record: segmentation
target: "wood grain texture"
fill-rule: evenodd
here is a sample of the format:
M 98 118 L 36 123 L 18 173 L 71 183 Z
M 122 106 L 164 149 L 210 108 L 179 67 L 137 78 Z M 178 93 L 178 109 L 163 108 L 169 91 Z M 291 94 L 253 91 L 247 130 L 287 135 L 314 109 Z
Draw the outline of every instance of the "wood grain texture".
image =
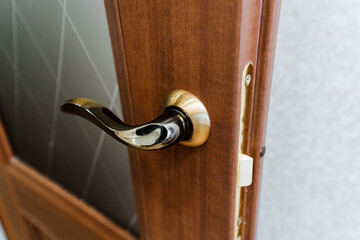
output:
M 134 239 L 130 234 L 111 222 L 106 218 L 80 200 L 70 194 L 66 191 L 15 158 L 11 158 L 11 163 L 6 167 L 6 172 L 12 182 L 13 187 L 19 199 L 19 211 L 24 218 L 43 233 L 42 235 L 52 239 Z
M 26 220 L 26 222 L 29 227 L 31 231 L 33 236 L 34 236 L 33 239 L 40 240 L 49 240 L 54 239 L 44 233 L 40 229 L 30 222 Z
M 13 191 L 12 192 L 11 184 L 5 173 L 5 167 L 9 164 L 9 160 L 12 155 L 12 152 L 7 138 L 1 121 L 0 119 L 0 218 L 3 226 L 9 239 L 20 240 L 24 240 L 29 239 L 33 236 L 24 219 L 22 218 L 17 210 L 16 203 L 16 197 Z
M 243 219 L 243 239 L 251 240 L 256 239 L 256 229 L 258 210 L 258 206 L 260 193 L 262 164 L 265 147 L 266 128 L 272 77 L 275 52 L 281 0 L 263 0 L 260 29 L 259 43 L 257 60 L 255 89 L 253 107 L 252 127 L 250 145 L 250 156 L 254 157 L 253 182 L 251 186 L 245 188 L 244 212 Z
M 0 120 L 0 216 L 9 238 L 22 240 L 31 239 L 120 239 L 125 239 L 130 240 L 135 238 L 131 234 L 116 225 L 99 213 L 48 179 L 26 165 L 17 160 L 13 154 Z
M 205 0 L 170 1 L 166 0 L 153 1 L 105 0 L 106 7 L 125 120 L 133 124 L 140 124 L 153 119 L 161 113 L 161 102 L 168 92 L 177 89 L 184 89 L 196 95 L 207 107 L 212 123 L 212 128 L 208 142 L 203 146 L 196 148 L 189 148 L 179 145 L 159 151 L 150 152 L 130 151 L 135 194 L 138 212 L 141 238 L 146 239 L 232 239 L 234 232 L 236 175 L 237 158 L 239 149 L 240 85 L 242 70 L 249 61 L 256 63 L 260 25 L 261 1 Z

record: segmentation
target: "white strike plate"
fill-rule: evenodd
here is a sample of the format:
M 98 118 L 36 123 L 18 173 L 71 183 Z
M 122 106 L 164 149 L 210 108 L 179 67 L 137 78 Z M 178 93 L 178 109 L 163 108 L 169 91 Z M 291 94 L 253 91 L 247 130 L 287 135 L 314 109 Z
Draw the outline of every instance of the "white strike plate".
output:
M 244 154 L 240 154 L 239 156 L 238 167 L 238 186 L 242 187 L 251 185 L 252 181 L 253 165 L 253 158 L 249 156 Z

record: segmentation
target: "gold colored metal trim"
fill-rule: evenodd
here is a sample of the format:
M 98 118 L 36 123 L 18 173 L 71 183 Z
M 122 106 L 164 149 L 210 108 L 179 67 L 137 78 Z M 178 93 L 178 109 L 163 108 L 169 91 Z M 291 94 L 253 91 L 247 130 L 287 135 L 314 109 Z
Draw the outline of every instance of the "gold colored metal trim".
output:
M 251 117 L 252 93 L 255 85 L 254 76 L 255 71 L 253 62 L 250 61 L 244 68 L 242 76 L 241 85 L 241 98 L 240 121 L 239 144 L 239 155 L 237 173 L 237 182 L 236 197 L 235 228 L 234 239 L 241 239 L 242 235 L 242 221 L 244 213 L 244 207 L 245 187 L 240 185 L 240 165 L 241 157 L 247 154 L 250 135 L 250 127 Z
M 205 107 L 201 101 L 195 96 L 189 92 L 182 90 L 176 90 L 169 93 L 165 100 L 163 104 L 163 110 L 169 107 L 176 107 L 182 110 L 188 117 L 191 121 L 193 129 L 192 134 L 189 140 L 185 140 L 180 142 L 180 144 L 191 147 L 196 147 L 201 145 L 206 142 L 209 136 L 211 127 L 210 118 L 208 113 Z

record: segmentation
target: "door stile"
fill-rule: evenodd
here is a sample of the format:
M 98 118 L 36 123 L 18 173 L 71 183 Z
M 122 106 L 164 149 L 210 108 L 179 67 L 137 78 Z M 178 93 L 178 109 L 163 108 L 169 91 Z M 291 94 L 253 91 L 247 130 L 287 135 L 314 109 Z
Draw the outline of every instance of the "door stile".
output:
M 266 150 L 265 146 L 266 128 L 269 105 L 270 94 L 275 52 L 279 19 L 281 0 L 263 0 L 262 6 L 257 61 L 255 71 L 255 90 L 254 94 L 252 119 L 251 136 L 249 149 L 250 155 L 254 159 L 253 166 L 253 180 L 251 185 L 244 188 L 244 210 L 243 221 L 247 224 L 242 226 L 243 239 L 253 240 L 256 239 L 256 231 L 261 183 L 261 174 L 264 155 Z
M 236 211 L 236 192 L 237 170 L 240 136 L 241 80 L 243 69 L 249 62 L 253 62 L 256 71 L 249 96 L 251 102 L 245 153 L 254 157 L 254 178 L 253 185 L 243 189 L 244 221 L 240 228 L 245 239 L 252 239 L 247 237 L 248 228 L 254 229 L 255 210 L 257 204 L 254 199 L 259 177 L 259 144 L 252 139 L 261 139 L 261 144 L 265 135 L 257 136 L 258 123 L 264 125 L 264 112 L 267 108 L 266 98 L 261 98 L 263 81 L 268 81 L 259 73 L 267 70 L 258 70 L 268 61 L 274 56 L 265 52 L 269 49 L 262 42 L 270 28 L 265 24 L 272 24 L 265 13 L 277 10 L 269 5 L 276 5 L 277 1 L 230 1 L 168 1 L 146 1 L 105 0 L 125 120 L 135 124 L 150 120 L 162 110 L 157 108 L 165 95 L 171 90 L 182 89 L 190 91 L 199 97 L 208 107 L 213 126 L 208 142 L 202 147 L 195 149 L 178 146 L 159 152 L 141 152 L 130 150 L 131 163 L 136 201 L 139 218 L 140 236 L 145 239 L 163 238 L 168 239 L 189 239 L 210 238 L 233 239 L 238 215 Z

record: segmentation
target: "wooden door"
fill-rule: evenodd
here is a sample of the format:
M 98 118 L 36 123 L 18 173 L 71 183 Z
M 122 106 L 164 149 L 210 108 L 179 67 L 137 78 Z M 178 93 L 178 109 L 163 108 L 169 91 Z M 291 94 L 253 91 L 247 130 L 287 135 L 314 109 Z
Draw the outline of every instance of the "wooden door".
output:
M 172 90 L 183 89 L 195 94 L 205 105 L 209 113 L 212 124 L 209 140 L 201 147 L 193 148 L 177 145 L 162 150 L 147 152 L 130 149 L 131 167 L 141 239 L 235 239 L 255 239 L 257 207 L 259 193 L 262 158 L 265 152 L 264 145 L 267 113 L 280 2 L 276 0 L 250 1 L 217 0 L 213 1 L 143 1 L 105 0 L 107 15 L 125 123 L 140 124 L 159 116 L 162 99 Z M 59 239 L 133 239 L 131 235 L 105 217 L 14 157 L 3 130 L 1 130 L 1 187 L 1 215 L 9 236 L 14 239 Z M 238 188 L 240 154 L 246 154 L 254 159 L 252 185 Z M 246 66 L 254 66 L 249 71 Z

